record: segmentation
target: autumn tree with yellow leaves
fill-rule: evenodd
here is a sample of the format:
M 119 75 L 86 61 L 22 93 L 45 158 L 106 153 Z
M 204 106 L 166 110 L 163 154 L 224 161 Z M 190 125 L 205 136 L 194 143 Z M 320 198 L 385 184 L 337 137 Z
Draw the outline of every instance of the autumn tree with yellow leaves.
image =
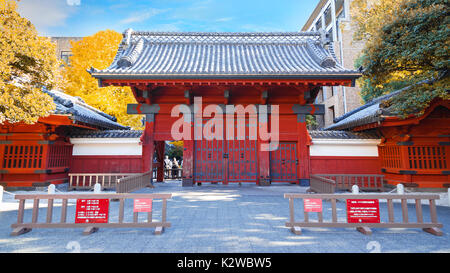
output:
M 54 111 L 55 106 L 51 97 L 40 90 L 44 87 L 51 89 L 55 86 L 55 79 L 59 62 L 55 55 L 55 45 L 47 38 L 43 37 L 39 37 L 37 31 L 30 21 L 20 16 L 17 10 L 17 2 L 13 0 L 0 0 L 0 124 L 7 122 L 11 123 L 24 122 L 30 124 L 34 123 L 41 117 L 50 115 Z
M 107 114 L 115 116 L 120 124 L 131 127 L 135 129 L 142 128 L 142 115 L 128 115 L 126 112 L 127 104 L 136 103 L 135 99 L 129 87 L 117 87 L 113 86 L 103 87 L 98 87 L 98 81 L 86 71 L 92 67 L 99 69 L 106 69 L 112 62 L 122 39 L 122 35 L 116 31 L 110 30 L 104 30 L 75 42 L 71 41 L 72 51 L 72 55 L 69 59 L 70 65 L 66 65 L 63 69 L 62 73 L 63 79 L 63 89 L 67 94 L 80 97 L 88 104 L 99 109 Z

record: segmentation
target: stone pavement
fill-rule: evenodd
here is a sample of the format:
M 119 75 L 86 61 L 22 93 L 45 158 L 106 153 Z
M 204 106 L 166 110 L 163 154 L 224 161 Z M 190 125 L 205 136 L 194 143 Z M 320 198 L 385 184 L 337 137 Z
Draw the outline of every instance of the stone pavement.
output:
M 350 228 L 315 228 L 303 229 L 303 235 L 295 235 L 284 225 L 289 216 L 288 200 L 283 197 L 284 192 L 305 192 L 306 188 L 288 184 L 263 187 L 252 185 L 204 185 L 185 188 L 181 187 L 181 181 L 156 183 L 156 189 L 142 189 L 139 193 L 149 192 L 172 193 L 173 197 L 168 203 L 168 219 L 172 224 L 161 236 L 153 235 L 153 229 L 125 228 L 116 229 L 106 228 L 88 236 L 82 236 L 83 229 L 35 229 L 28 233 L 17 237 L 10 237 L 11 230 L 10 225 L 16 221 L 18 202 L 6 195 L 0 209 L 0 252 L 104 252 L 108 253 L 119 252 L 133 253 L 137 252 L 202 253 L 216 252 L 221 253 L 225 252 L 288 253 L 369 252 L 378 250 L 382 252 L 450 252 L 450 207 L 437 206 L 438 221 L 444 224 L 444 236 L 438 237 L 424 232 L 420 229 L 373 229 L 373 235 L 366 236 Z M 161 202 L 154 201 L 154 219 L 160 219 Z M 331 218 L 331 206 L 328 201 L 324 205 L 324 221 Z M 346 217 L 344 202 L 338 202 L 338 217 L 342 219 Z M 127 200 L 125 209 L 129 211 L 127 221 L 132 221 L 132 200 Z M 75 209 L 75 202 L 71 200 L 68 213 L 74 219 Z M 45 201 L 41 201 L 41 209 L 39 216 L 44 219 L 46 212 Z M 395 203 L 395 217 L 401 217 L 401 204 Z M 424 219 L 429 219 L 428 206 L 423 205 Z M 117 221 L 117 214 L 110 213 L 110 221 Z M 57 203 L 54 212 L 58 217 L 60 204 Z M 380 203 L 381 211 L 385 211 L 386 203 Z M 25 217 L 29 217 L 32 209 L 27 209 Z M 111 202 L 111 207 L 118 206 L 118 202 Z M 409 206 L 410 211 L 414 210 L 414 206 Z M 32 203 L 27 204 L 27 208 L 31 208 Z M 111 213 L 119 210 L 111 208 Z M 383 220 L 388 216 L 381 214 Z

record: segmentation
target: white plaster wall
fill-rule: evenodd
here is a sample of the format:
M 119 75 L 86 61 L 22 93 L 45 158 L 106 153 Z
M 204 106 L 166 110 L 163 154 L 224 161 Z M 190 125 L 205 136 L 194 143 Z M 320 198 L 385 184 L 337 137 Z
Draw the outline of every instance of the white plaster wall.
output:
M 77 156 L 78 155 L 142 155 L 142 146 L 139 138 L 71 138 L 70 140 L 73 145 L 73 155 Z
M 371 156 L 378 157 L 378 150 L 377 146 L 380 142 L 380 140 L 370 140 L 348 139 L 312 139 L 312 143 L 313 143 L 310 147 L 310 156 L 361 156 L 361 157 Z

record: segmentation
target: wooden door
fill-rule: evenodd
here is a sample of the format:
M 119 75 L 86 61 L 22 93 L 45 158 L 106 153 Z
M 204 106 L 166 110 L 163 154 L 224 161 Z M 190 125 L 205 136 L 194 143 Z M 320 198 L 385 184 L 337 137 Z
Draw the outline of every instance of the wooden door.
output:
M 297 182 L 297 168 L 298 164 L 297 151 L 297 142 L 280 142 L 277 150 L 270 152 L 270 174 L 272 182 Z

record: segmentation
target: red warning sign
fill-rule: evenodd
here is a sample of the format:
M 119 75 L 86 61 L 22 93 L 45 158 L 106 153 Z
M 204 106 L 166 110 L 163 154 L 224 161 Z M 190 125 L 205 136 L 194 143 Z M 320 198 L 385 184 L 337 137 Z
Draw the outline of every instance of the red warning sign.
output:
M 151 212 L 152 210 L 152 199 L 134 199 L 134 212 Z
M 380 223 L 379 204 L 379 199 L 347 199 L 347 223 Z
M 109 199 L 77 199 L 75 223 L 108 223 L 109 203 Z
M 304 211 L 307 212 L 322 212 L 322 199 L 303 199 L 304 201 Z

